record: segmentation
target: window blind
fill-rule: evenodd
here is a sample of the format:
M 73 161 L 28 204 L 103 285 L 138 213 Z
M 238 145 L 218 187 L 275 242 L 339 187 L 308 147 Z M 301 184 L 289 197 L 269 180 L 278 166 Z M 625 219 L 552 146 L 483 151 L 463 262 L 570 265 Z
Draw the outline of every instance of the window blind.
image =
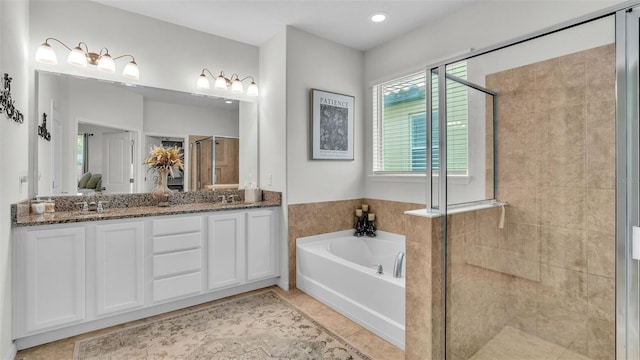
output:
M 426 171 L 426 138 L 426 72 L 421 72 L 387 82 L 373 87 L 373 168 L 375 173 L 401 173 L 422 172 Z M 468 103 L 467 90 L 465 86 L 452 81 L 447 81 L 448 114 L 447 130 L 448 150 L 448 172 L 467 173 L 468 155 L 467 135 Z M 435 75 L 432 84 L 433 103 L 432 110 L 433 132 L 431 141 L 434 170 L 438 168 L 438 140 L 437 79 Z M 457 77 L 466 78 L 466 62 L 450 65 L 448 72 Z

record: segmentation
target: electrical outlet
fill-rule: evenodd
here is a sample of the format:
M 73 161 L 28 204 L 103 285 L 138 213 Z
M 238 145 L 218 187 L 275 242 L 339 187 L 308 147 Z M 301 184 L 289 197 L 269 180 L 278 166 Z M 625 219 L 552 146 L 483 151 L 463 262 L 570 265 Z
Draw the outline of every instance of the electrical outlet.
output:
M 272 186 L 273 184 L 273 177 L 271 173 L 268 174 L 267 184 L 268 186 Z

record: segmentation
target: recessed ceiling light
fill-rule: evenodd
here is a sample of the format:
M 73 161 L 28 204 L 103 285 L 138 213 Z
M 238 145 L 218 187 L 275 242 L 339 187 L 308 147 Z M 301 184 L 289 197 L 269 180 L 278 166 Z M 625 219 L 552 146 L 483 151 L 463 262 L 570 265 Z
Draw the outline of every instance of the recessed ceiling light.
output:
M 231 104 L 234 102 L 231 100 L 225 100 L 225 103 L 227 104 Z
M 379 13 L 375 13 L 370 16 L 370 20 L 375 23 L 377 23 L 384 22 L 387 18 L 387 14 L 386 14 L 382 12 L 377 12 Z

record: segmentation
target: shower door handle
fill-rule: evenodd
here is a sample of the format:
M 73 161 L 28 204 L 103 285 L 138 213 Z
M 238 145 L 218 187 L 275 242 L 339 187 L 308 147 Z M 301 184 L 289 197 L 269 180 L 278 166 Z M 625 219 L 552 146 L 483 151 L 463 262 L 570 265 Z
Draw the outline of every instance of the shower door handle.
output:
M 640 260 L 640 227 L 636 226 L 633 226 L 632 229 L 632 258 L 635 260 Z

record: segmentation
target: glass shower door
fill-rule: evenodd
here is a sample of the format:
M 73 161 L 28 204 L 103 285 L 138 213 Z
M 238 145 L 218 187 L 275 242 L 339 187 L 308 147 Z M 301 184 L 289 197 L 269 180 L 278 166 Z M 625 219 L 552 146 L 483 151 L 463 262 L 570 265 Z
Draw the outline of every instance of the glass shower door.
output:
M 450 360 L 575 359 L 613 359 L 615 355 L 616 317 L 615 299 L 616 191 L 616 46 L 611 30 L 616 26 L 613 17 L 608 16 L 466 59 L 466 80 L 457 73 L 460 62 L 446 64 L 447 80 L 439 78 L 440 112 L 440 152 L 446 151 L 444 159 L 440 156 L 440 168 L 449 167 L 446 184 L 439 184 L 439 205 L 448 204 L 447 209 L 439 209 L 446 220 L 443 229 L 443 270 L 445 358 Z M 494 124 L 489 120 L 491 107 L 498 117 Z M 492 203 L 491 198 L 508 203 L 504 208 Z M 453 87 L 458 87 L 457 95 L 452 93 Z M 440 65 L 438 74 L 446 73 Z M 461 150 L 466 141 L 467 151 Z

